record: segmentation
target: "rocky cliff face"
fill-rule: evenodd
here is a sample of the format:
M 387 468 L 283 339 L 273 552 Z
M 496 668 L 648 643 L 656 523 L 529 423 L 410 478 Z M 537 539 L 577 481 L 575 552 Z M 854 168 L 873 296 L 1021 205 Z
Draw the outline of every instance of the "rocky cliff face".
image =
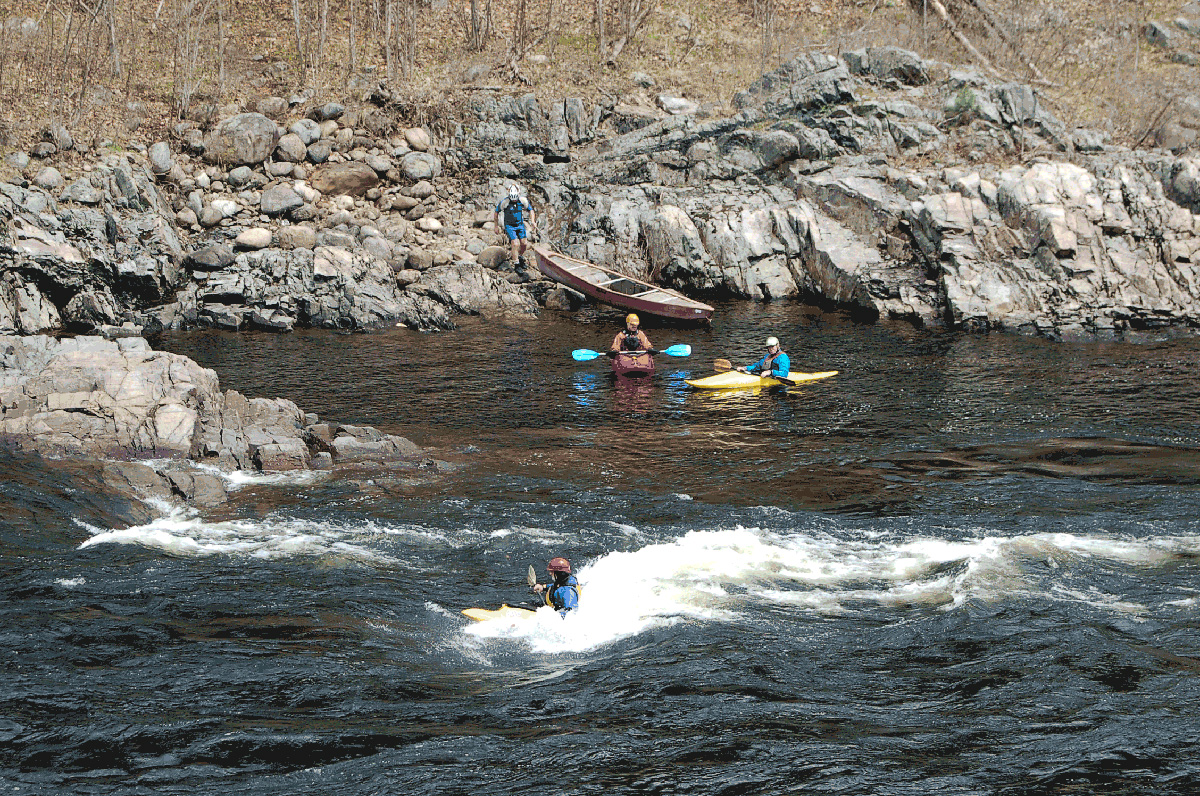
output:
M 690 291 L 760 299 L 799 296 L 848 309 L 863 316 L 976 329 L 1006 329 L 1051 336 L 1110 335 L 1130 329 L 1200 327 L 1198 161 L 1160 151 L 1136 153 L 1105 145 L 1095 132 L 1065 129 L 1027 85 L 990 83 L 972 72 L 929 63 L 901 50 L 881 49 L 832 56 L 804 56 L 767 75 L 735 99 L 742 112 L 729 118 L 647 111 L 640 127 L 618 136 L 600 137 L 588 118 L 606 120 L 609 108 L 557 118 L 522 102 L 519 113 L 493 102 L 480 112 L 481 123 L 458 130 L 460 148 L 508 146 L 511 167 L 538 185 L 556 221 L 553 237 L 568 253 L 640 276 L 652 276 Z M 916 167 L 928 159 L 954 165 Z
M 28 182 L 0 184 L 0 332 L 207 326 L 288 330 L 297 325 L 360 330 L 399 322 L 420 329 L 450 328 L 457 313 L 533 313 L 539 305 L 570 309 L 579 299 L 513 262 L 495 238 L 490 209 L 510 181 L 528 186 L 549 244 L 570 254 L 699 294 L 764 299 L 802 297 L 870 317 L 982 330 L 1005 329 L 1058 337 L 1120 334 L 1127 330 L 1200 327 L 1196 263 L 1200 253 L 1200 161 L 1160 151 L 1132 152 L 1109 146 L 1093 131 L 1065 129 L 1030 86 L 995 83 L 895 48 L 793 59 L 737 96 L 732 116 L 673 97 L 590 105 L 578 99 L 478 94 L 441 142 L 416 128 L 391 133 L 387 112 L 320 105 L 289 125 L 250 111 L 230 116 L 207 132 L 181 124 L 174 147 L 163 141 L 141 156 L 111 156 L 68 180 L 53 165 L 16 159 Z M 290 114 L 281 99 L 272 112 Z

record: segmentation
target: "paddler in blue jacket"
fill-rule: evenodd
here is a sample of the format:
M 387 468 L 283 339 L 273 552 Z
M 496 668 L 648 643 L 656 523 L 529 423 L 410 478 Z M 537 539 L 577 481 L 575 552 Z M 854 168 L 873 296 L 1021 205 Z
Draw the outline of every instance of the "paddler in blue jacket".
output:
M 550 560 L 547 565 L 547 570 L 552 578 L 552 583 L 544 584 L 535 584 L 532 589 L 543 597 L 546 604 L 552 606 L 565 618 L 568 611 L 578 608 L 580 589 L 578 581 L 571 572 L 571 567 L 568 559 L 557 557 Z
M 780 346 L 779 341 L 776 337 L 772 336 L 766 340 L 767 353 L 764 357 L 748 367 L 740 367 L 736 370 L 765 378 L 773 376 L 788 378 L 790 370 L 790 359 Z

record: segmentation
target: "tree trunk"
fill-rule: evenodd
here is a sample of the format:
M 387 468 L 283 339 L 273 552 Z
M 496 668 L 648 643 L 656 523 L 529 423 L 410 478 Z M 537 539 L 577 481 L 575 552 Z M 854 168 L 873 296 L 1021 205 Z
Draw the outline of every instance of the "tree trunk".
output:
M 607 52 L 607 45 L 605 35 L 605 15 L 604 0 L 596 0 L 596 9 L 598 33 L 598 63 L 605 64 Z
M 306 59 L 303 40 L 302 29 L 301 14 L 299 0 L 292 0 L 292 8 L 298 57 L 302 76 L 303 77 L 306 71 Z
M 349 55 L 351 71 L 357 72 L 357 52 L 356 48 L 357 28 L 357 21 L 355 0 L 350 0 L 349 9 Z

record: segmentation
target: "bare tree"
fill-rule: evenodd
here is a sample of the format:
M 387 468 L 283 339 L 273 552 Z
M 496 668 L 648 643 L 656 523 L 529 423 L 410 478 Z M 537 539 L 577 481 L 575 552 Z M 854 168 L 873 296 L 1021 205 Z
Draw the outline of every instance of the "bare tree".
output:
M 626 46 L 633 41 L 657 6 L 657 0 L 617 0 L 616 7 L 619 35 L 605 51 L 603 43 L 603 32 L 601 28 L 601 63 L 614 63 Z M 598 12 L 598 17 L 602 25 L 603 14 Z
M 352 72 L 357 71 L 357 13 L 355 0 L 349 0 L 349 39 L 348 44 L 349 52 L 350 68 Z
M 292 0 L 292 13 L 293 17 L 297 51 L 298 62 L 301 70 L 302 79 L 306 71 L 306 65 L 307 61 L 302 30 L 302 24 L 300 0 Z
M 602 64 L 606 62 L 607 54 L 607 48 L 605 24 L 605 18 L 606 12 L 604 0 L 596 0 L 595 7 L 596 20 L 598 39 L 598 61 Z

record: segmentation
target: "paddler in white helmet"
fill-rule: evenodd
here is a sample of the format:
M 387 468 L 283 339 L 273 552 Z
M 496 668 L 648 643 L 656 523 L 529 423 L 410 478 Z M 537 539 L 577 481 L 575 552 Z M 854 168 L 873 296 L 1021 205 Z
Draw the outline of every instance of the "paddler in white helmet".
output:
M 781 348 L 778 338 L 771 336 L 766 339 L 767 354 L 755 363 L 747 367 L 737 367 L 738 371 L 755 375 L 765 378 L 773 376 L 787 378 L 790 371 L 790 358 Z

